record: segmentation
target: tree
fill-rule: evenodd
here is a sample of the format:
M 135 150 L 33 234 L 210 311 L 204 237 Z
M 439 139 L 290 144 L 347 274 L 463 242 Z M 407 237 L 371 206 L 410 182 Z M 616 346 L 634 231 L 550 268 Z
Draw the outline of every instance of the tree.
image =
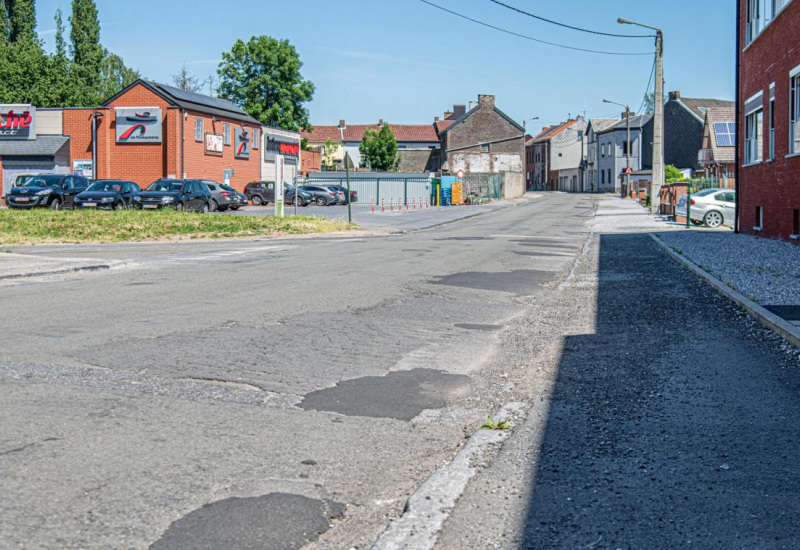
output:
M 398 152 L 398 147 L 396 139 L 388 124 L 384 124 L 379 131 L 369 128 L 366 130 L 359 149 L 364 160 L 371 169 L 383 171 L 393 170 L 397 168 L 400 158 Z
M 96 5 L 94 0 L 72 0 L 71 30 L 70 35 L 72 43 L 73 67 L 73 76 L 78 86 L 77 105 L 94 105 L 100 101 L 100 90 L 104 49 L 100 44 L 100 27 Z
M 683 176 L 681 172 L 678 168 L 673 165 L 665 165 L 665 179 L 667 183 L 670 183 L 683 180 Z
M 9 7 L 9 0 L 0 0 L 0 44 L 5 45 L 10 41 L 10 30 Z
M 339 143 L 338 143 L 331 139 L 327 139 L 324 147 L 324 151 L 321 159 L 322 165 L 325 170 L 334 170 L 336 162 L 335 155 L 339 148 Z
M 118 93 L 141 76 L 139 72 L 128 67 L 124 63 L 122 58 L 114 54 L 103 48 L 104 55 L 101 67 L 101 83 L 98 94 L 101 100 L 104 101 Z
M 9 30 L 9 38 L 11 42 L 20 42 L 25 41 L 32 42 L 37 41 L 36 28 L 36 19 L 35 0 L 5 0 Z
M 655 100 L 655 93 L 645 93 L 643 98 L 644 102 L 645 112 L 648 116 L 652 116 L 654 114 Z
M 178 88 L 185 91 L 196 93 L 200 91 L 203 85 L 197 76 L 188 69 L 185 63 L 184 63 L 179 72 L 172 76 L 172 83 Z
M 295 48 L 286 40 L 280 40 L 266 36 L 254 36 L 246 43 L 238 39 L 229 53 L 225 51 L 217 71 L 220 78 L 219 93 L 221 97 L 235 103 L 263 124 L 291 130 L 309 127 L 309 110 L 303 105 L 312 99 L 315 87 L 310 81 L 303 79 L 300 70 L 303 65 Z

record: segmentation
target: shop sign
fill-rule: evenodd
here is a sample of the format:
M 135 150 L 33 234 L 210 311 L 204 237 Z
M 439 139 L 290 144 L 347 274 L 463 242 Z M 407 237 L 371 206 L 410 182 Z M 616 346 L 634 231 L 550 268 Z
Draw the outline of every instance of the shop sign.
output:
M 157 107 L 141 107 L 139 108 L 116 108 L 116 143 L 162 143 L 162 110 Z
M 223 155 L 223 136 L 214 134 L 206 133 L 205 138 L 205 150 L 207 154 Z
M 250 159 L 250 147 L 251 131 L 244 128 L 235 129 L 235 157 L 242 159 Z
M 285 141 L 287 138 L 272 136 L 267 136 L 266 143 L 265 152 L 273 153 L 283 155 L 285 156 L 298 157 L 300 152 L 300 146 L 299 142 L 293 142 Z
M 83 176 L 89 179 L 94 179 L 93 161 L 90 159 L 86 160 L 73 160 L 73 175 Z
M 0 106 L 0 139 L 7 140 L 36 140 L 35 122 L 36 114 L 36 108 L 27 104 L 5 104 Z

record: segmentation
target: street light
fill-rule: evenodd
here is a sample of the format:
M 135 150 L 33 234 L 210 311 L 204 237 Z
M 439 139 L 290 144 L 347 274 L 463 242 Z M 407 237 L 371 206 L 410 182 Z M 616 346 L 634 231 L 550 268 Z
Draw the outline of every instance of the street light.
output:
M 626 181 L 626 192 L 628 196 L 630 196 L 631 188 L 630 176 L 631 164 L 631 145 L 630 122 L 630 118 L 631 112 L 629 106 L 616 102 L 605 99 L 602 100 L 605 103 L 617 105 L 625 108 L 625 112 L 627 131 L 626 158 L 627 158 Z
M 523 151 L 522 158 L 523 163 L 526 174 L 526 190 L 528 186 L 527 175 L 527 159 L 526 136 L 527 136 L 526 123 L 529 121 L 537 120 L 541 117 L 538 116 L 523 120 L 522 151 Z
M 653 171 L 651 185 L 651 212 L 655 213 L 659 211 L 660 197 L 660 190 L 664 181 L 664 151 L 663 147 L 664 127 L 663 110 L 664 106 L 663 97 L 663 56 L 664 34 L 662 30 L 656 27 L 632 21 L 621 17 L 616 21 L 620 24 L 626 24 L 638 26 L 656 31 L 656 59 L 655 82 L 654 115 L 653 156 Z

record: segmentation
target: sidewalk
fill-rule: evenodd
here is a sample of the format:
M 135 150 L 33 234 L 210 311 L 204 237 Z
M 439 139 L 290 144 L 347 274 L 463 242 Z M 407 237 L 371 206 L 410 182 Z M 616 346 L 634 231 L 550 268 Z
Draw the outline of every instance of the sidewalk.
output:
M 50 258 L 3 252 L 0 256 L 0 281 L 20 278 L 59 275 L 81 271 L 93 271 L 109 269 L 121 263 L 117 261 L 108 261 L 93 259 L 67 258 Z

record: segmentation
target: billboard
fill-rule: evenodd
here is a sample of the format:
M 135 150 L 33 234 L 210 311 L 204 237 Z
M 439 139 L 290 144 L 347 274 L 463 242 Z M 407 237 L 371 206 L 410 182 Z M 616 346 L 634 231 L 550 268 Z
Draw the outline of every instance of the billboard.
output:
M 250 158 L 251 136 L 251 131 L 244 128 L 237 128 L 235 131 L 235 158 L 248 159 Z
M 141 107 L 139 108 L 116 108 L 116 143 L 162 143 L 162 110 L 157 107 Z
M 5 140 L 36 140 L 36 135 L 35 123 L 36 117 L 36 108 L 27 104 L 4 104 L 0 106 L 0 139 Z
M 222 155 L 223 153 L 223 136 L 214 134 L 206 133 L 205 138 L 205 150 L 207 154 Z
M 266 134 L 265 149 L 265 158 L 267 153 L 271 153 L 298 158 L 300 150 L 300 144 L 299 140 L 295 140 L 282 136 L 278 136 L 270 134 Z

